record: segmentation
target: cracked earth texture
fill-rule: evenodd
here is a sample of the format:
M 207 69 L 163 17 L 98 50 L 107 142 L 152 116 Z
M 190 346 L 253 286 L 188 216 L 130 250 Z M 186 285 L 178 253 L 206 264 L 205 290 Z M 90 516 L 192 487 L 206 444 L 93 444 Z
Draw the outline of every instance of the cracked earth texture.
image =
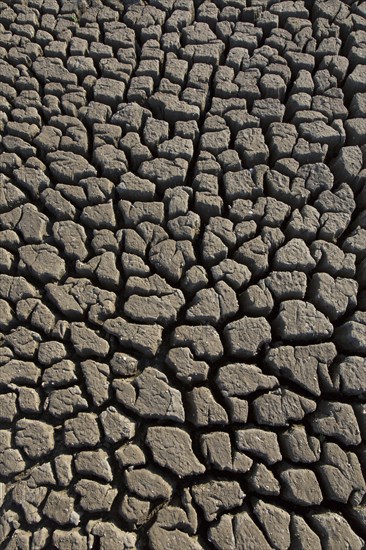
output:
M 362 550 L 366 536 L 366 52 L 366 1 L 328 0 L 6 0 L 0 1 L 0 526 L 1 550 Z

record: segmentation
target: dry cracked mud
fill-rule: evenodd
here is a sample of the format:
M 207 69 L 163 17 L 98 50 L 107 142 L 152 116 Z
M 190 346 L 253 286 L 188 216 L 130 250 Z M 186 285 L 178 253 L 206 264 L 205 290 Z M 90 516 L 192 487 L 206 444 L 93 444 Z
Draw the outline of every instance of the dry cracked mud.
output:
M 15 550 L 358 550 L 366 548 L 366 10 L 366 1 L 338 0 L 0 0 L 0 549 Z

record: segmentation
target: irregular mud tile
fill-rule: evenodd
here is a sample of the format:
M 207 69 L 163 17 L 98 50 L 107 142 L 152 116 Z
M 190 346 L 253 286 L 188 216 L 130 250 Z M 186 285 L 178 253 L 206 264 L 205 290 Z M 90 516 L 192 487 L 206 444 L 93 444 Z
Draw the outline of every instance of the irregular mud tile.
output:
M 53 473 L 51 462 L 46 462 L 42 464 L 37 465 L 33 468 L 27 481 L 28 486 L 34 488 L 32 487 L 56 486 L 56 480 Z
M 184 292 L 189 293 L 193 293 L 197 292 L 208 285 L 208 280 L 206 271 L 204 267 L 195 265 L 187 269 L 181 281 L 181 287 Z
M 117 495 L 117 489 L 113 489 L 110 484 L 102 484 L 98 482 L 90 480 L 82 479 L 75 484 L 75 492 L 80 496 L 80 500 L 79 504 L 83 510 L 92 513 L 98 512 L 101 513 L 110 511 L 112 505 L 114 500 Z
M 178 327 L 174 331 L 172 341 L 173 345 L 189 347 L 195 356 L 199 359 L 210 361 L 214 361 L 221 358 L 223 354 L 223 347 L 218 333 L 212 326 L 193 326 L 183 325 Z
M 348 184 L 343 183 L 338 186 L 336 191 L 327 190 L 320 193 L 317 199 L 314 203 L 315 208 L 322 214 L 330 212 L 346 213 L 352 215 L 355 209 L 356 205 L 354 198 L 354 193 Z
M 77 381 L 76 367 L 75 363 L 67 359 L 54 363 L 53 365 L 43 371 L 42 378 L 42 387 L 44 387 L 46 391 L 50 388 L 67 385 Z
M 23 299 L 30 298 L 35 298 L 39 296 L 38 290 L 22 276 L 18 277 L 13 277 L 9 275 L 0 273 L 0 293 L 1 297 L 15 303 Z
M 157 296 L 160 298 L 164 298 L 165 296 L 178 295 L 180 296 L 180 292 L 165 281 L 165 279 L 156 274 L 154 274 L 149 277 L 142 277 L 132 276 L 126 281 L 125 290 L 126 296 L 129 297 L 136 294 L 139 296 Z
M 364 227 L 356 227 L 345 240 L 343 244 L 343 249 L 347 252 L 355 254 L 357 259 L 362 260 L 365 256 L 365 252 L 363 247 L 363 243 L 365 238 L 366 230 Z M 356 223 L 358 222 L 363 225 L 365 223 L 361 218 L 360 220 L 356 219 Z M 350 220 L 345 217 L 344 219 L 348 224 Z M 344 222 L 343 227 L 343 232 L 346 228 Z M 325 236 L 324 239 L 329 240 Z M 326 216 L 326 214 L 323 215 Z
M 291 239 L 289 242 L 276 252 L 274 259 L 274 267 L 276 270 L 291 271 L 302 271 L 306 273 L 310 272 L 316 265 L 314 260 L 311 256 L 308 248 L 302 239 Z
M 271 292 L 266 287 L 264 282 L 260 280 L 259 284 L 250 286 L 242 293 L 239 296 L 239 301 L 243 311 L 253 316 L 268 316 L 271 312 L 274 306 L 273 298 Z
M 56 529 L 52 535 L 52 542 L 57 550 L 63 550 L 63 548 L 69 548 L 83 550 L 88 550 L 87 537 L 82 535 L 79 529 L 74 529 L 67 531 Z
M 115 456 L 120 466 L 124 468 L 139 466 L 144 465 L 146 462 L 145 456 L 142 450 L 136 444 L 132 443 L 127 444 L 122 446 L 115 452 Z
M 84 323 L 77 323 L 71 323 L 70 334 L 71 341 L 77 354 L 83 357 L 93 356 L 104 357 L 109 353 L 109 345 L 107 341 L 99 336 L 92 330 L 86 327 Z
M 201 244 L 201 253 L 204 261 L 204 265 L 208 267 L 212 267 L 214 265 L 219 263 L 227 258 L 228 253 L 228 249 L 221 239 L 212 232 L 206 229 L 204 233 L 203 238 Z
M 131 172 L 127 172 L 121 176 L 120 182 L 116 189 L 119 196 L 123 199 L 129 201 L 134 201 L 139 200 L 143 201 L 152 200 L 155 195 L 155 185 L 148 179 L 144 179 L 140 178 Z M 151 118 L 147 120 L 152 120 Z
M 152 550 L 162 550 L 165 548 L 174 548 L 178 550 L 202 550 L 202 546 L 195 538 L 191 538 L 188 534 L 177 529 L 172 530 L 164 529 L 157 525 L 153 525 L 148 532 L 149 542 L 151 546 Z
M 226 406 L 229 412 L 230 421 L 239 423 L 244 424 L 247 422 L 249 405 L 247 401 L 243 399 L 235 397 L 226 397 L 225 400 Z
M 16 475 L 25 470 L 26 464 L 19 450 L 12 448 L 11 435 L 10 430 L 0 430 L 0 465 L 3 476 L 8 477 L 12 477 Z
M 53 153 L 48 153 L 47 160 L 50 164 L 50 169 L 52 174 L 59 182 L 73 184 L 74 178 L 82 179 L 88 177 L 97 176 L 97 171 L 93 166 L 89 164 L 87 160 L 81 156 L 70 152 L 57 151 Z
M 54 427 L 41 421 L 36 420 L 20 419 L 16 424 L 16 429 L 15 442 L 17 446 L 21 448 L 30 459 L 36 460 L 50 453 L 54 448 Z
M 91 533 L 93 537 L 98 537 L 101 550 L 113 550 L 117 544 L 120 549 L 126 550 L 130 548 L 133 549 L 136 545 L 136 535 L 132 533 L 124 531 L 117 527 L 113 522 L 101 521 L 96 520 L 91 529 Z
M 319 311 L 309 302 L 303 302 L 299 300 L 289 300 L 281 303 L 279 312 L 274 322 L 274 327 L 277 331 L 281 339 L 297 342 L 311 342 L 332 336 L 334 328 L 332 324 L 323 313 Z
M 98 147 L 93 151 L 93 160 L 101 172 L 104 178 L 108 178 L 117 184 L 122 173 L 127 172 L 127 160 L 124 152 L 110 144 L 106 144 Z M 102 208 L 101 210 L 97 207 L 94 208 L 90 207 L 92 209 L 87 211 L 85 217 L 92 225 L 92 218 L 91 213 L 94 211 L 98 212 L 102 212 L 106 209 Z
M 228 422 L 228 416 L 225 410 L 215 399 L 209 388 L 203 387 L 199 387 L 186 394 L 187 403 L 189 415 L 187 419 L 195 425 L 193 426 L 201 427 L 213 425 L 217 424 L 222 425 L 226 425 Z
M 243 157 L 248 167 L 252 167 L 257 164 L 264 164 L 268 161 L 269 151 L 267 146 L 265 143 L 261 128 L 247 128 L 238 132 L 235 142 L 235 149 L 238 151 L 239 155 Z
M 0 308 L 2 312 L 2 319 L 0 319 L 0 328 L 1 330 L 5 330 L 9 329 L 13 324 L 14 327 L 14 316 L 10 306 L 5 300 L 0 300 Z
M 323 497 L 320 487 L 314 472 L 310 469 L 306 469 L 286 467 L 282 469 L 279 475 L 282 489 L 281 493 L 284 499 L 300 506 L 312 506 L 321 504 Z
M 260 425 L 279 426 L 286 426 L 292 421 L 297 421 L 301 420 L 308 414 L 314 412 L 317 406 L 315 401 L 304 397 L 286 389 L 278 388 L 280 389 L 262 395 L 254 400 L 252 404 L 256 420 Z
M 58 249 L 48 244 L 36 244 L 34 245 L 27 245 L 19 248 L 19 257 L 20 255 L 19 269 L 27 271 L 43 283 L 58 281 L 66 274 L 66 266 L 64 260 L 60 258 Z
M 135 321 L 151 323 L 157 322 L 162 325 L 176 321 L 179 312 L 185 303 L 183 293 L 179 290 L 172 289 L 171 293 L 169 294 L 158 296 L 141 296 L 132 294 L 125 303 L 124 308 L 124 313 Z
M 158 145 L 157 150 L 159 158 L 166 158 L 170 159 L 181 158 L 186 160 L 190 162 L 193 156 L 193 145 L 191 140 L 183 138 L 179 136 L 176 136 L 171 139 L 166 140 L 162 143 Z
M 329 512 L 317 513 L 311 513 L 309 521 L 314 530 L 318 535 L 322 543 L 322 547 L 326 550 L 330 550 L 336 545 L 340 545 L 346 548 L 351 548 L 357 550 L 361 550 L 363 547 L 363 542 L 357 534 L 356 534 L 342 515 L 338 513 L 327 511 Z
M 355 260 L 356 258 L 354 254 L 342 251 L 337 245 L 323 240 L 317 240 L 310 244 L 310 252 L 317 264 L 316 269 L 320 272 L 325 272 L 332 276 L 347 277 L 353 277 L 355 274 Z
M 174 370 L 176 376 L 182 383 L 190 384 L 206 380 L 209 370 L 209 365 L 204 361 L 199 361 L 195 360 L 193 355 L 189 348 L 183 347 L 169 349 L 166 359 L 166 363 L 170 368 Z
M 321 215 L 320 220 L 320 225 L 319 238 L 332 242 L 334 242 L 341 237 L 341 236 L 345 231 L 351 220 L 350 214 L 344 213 L 332 212 L 328 212 Z M 347 250 L 348 247 L 344 244 L 345 249 L 350 252 L 355 252 L 352 246 L 350 250 Z M 355 233 L 363 233 L 363 229 L 357 229 Z
M 289 548 L 291 543 L 290 530 L 289 531 L 291 515 L 282 508 L 256 499 L 253 507 L 255 515 L 262 526 L 265 533 L 273 548 L 280 550 L 286 550 Z
M 190 475 L 197 475 L 204 472 L 205 468 L 198 460 L 193 452 L 191 439 L 188 433 L 180 429 L 172 427 L 149 427 L 147 431 L 146 442 L 152 453 L 154 461 L 163 467 L 167 468 L 179 477 L 184 477 Z
M 239 309 L 239 304 L 235 292 L 227 283 L 223 281 L 218 281 L 215 286 L 215 290 L 218 296 L 220 311 L 220 319 L 223 321 L 227 321 L 231 317 L 235 316 Z
M 337 440 L 343 445 L 347 446 L 358 445 L 361 443 L 361 436 L 359 426 L 352 405 L 344 403 L 321 400 L 316 411 L 310 420 L 311 426 L 314 432 L 318 434 L 331 437 Z
M 113 356 L 109 363 L 111 368 L 114 375 L 126 377 L 137 375 L 138 369 L 138 360 L 134 357 L 128 354 L 117 352 L 113 354 Z
M 271 340 L 271 328 L 265 317 L 252 318 L 246 316 L 227 325 L 224 330 L 224 334 L 229 354 L 245 359 L 255 356 L 263 345 L 269 343 Z
M 351 320 L 349 320 L 344 323 L 337 328 L 336 327 L 335 335 L 338 346 L 347 354 L 351 348 L 355 353 L 365 354 L 366 350 L 366 322 L 359 322 L 351 317 Z
M 166 278 L 168 282 L 175 284 L 180 280 L 186 270 L 194 264 L 196 259 L 194 250 L 191 242 L 186 240 L 182 241 L 175 241 L 168 239 L 160 242 L 152 246 L 149 253 L 149 259 L 153 266 L 162 277 Z
M 256 428 L 244 428 L 246 429 L 236 431 L 235 435 L 237 447 L 240 451 L 244 451 L 258 457 L 268 464 L 273 464 L 282 460 L 282 456 L 280 450 L 276 433 Z
M 286 231 L 286 235 L 291 238 L 297 238 L 302 237 L 305 242 L 310 242 L 315 239 L 320 227 L 320 214 L 313 206 L 306 205 L 301 208 L 301 210 L 297 209 L 292 212 L 289 223 L 287 224 Z
M 269 264 L 268 256 L 269 250 L 269 246 L 263 240 L 261 236 L 259 236 L 247 241 L 238 248 L 234 255 L 234 260 L 248 267 L 254 277 L 262 275 L 268 270 Z
M 283 456 L 293 462 L 298 463 L 314 463 L 319 461 L 320 457 L 320 441 L 315 437 L 307 434 L 306 429 L 300 425 L 294 425 L 284 432 L 278 435 Z
M 186 318 L 188 322 L 202 324 L 217 324 L 220 319 L 220 308 L 218 296 L 214 289 L 203 289 L 198 291 L 193 299 L 192 304 L 187 311 Z
M 150 247 L 168 239 L 168 235 L 164 228 L 160 226 L 147 221 L 139 224 L 137 228 L 137 237 L 133 230 L 124 229 L 123 233 L 125 237 L 125 247 L 128 252 L 135 253 L 141 257 L 145 257 L 148 245 Z
M 20 321 L 28 321 L 31 325 L 33 327 L 47 334 L 52 333 L 55 328 L 56 322 L 56 318 L 53 312 L 37 298 L 29 298 L 19 301 L 16 305 L 16 310 L 17 316 Z
M 86 234 L 84 228 L 80 225 L 70 220 L 56 222 L 53 226 L 53 234 L 57 244 L 63 249 L 65 253 L 70 259 L 79 260 L 84 260 L 88 255 L 88 251 L 85 245 L 86 241 Z
M 328 370 L 337 355 L 336 349 L 333 343 L 324 343 L 305 346 L 281 346 L 270 349 L 266 355 L 266 363 L 276 375 L 284 376 L 295 382 L 310 392 L 314 395 L 320 395 L 319 376 L 324 368 Z
M 255 182 L 249 169 L 246 170 L 232 171 L 227 172 L 223 177 L 223 181 L 225 192 L 225 197 L 228 202 L 231 203 L 238 199 L 249 199 L 254 200 L 262 195 L 263 191 Z M 237 113 L 240 111 L 232 111 Z
M 68 201 L 60 192 L 61 191 L 51 188 L 44 190 L 41 194 L 41 201 L 49 212 L 58 220 L 74 220 L 76 216 L 76 209 L 71 202 Z
M 17 225 L 17 229 L 21 232 L 23 238 L 26 243 L 40 243 L 48 236 L 47 225 L 49 221 L 46 215 L 40 213 L 36 207 L 30 204 L 25 204 L 22 208 L 22 216 Z
M 201 435 L 201 448 L 207 464 L 216 469 L 240 473 L 244 473 L 248 471 L 253 463 L 253 461 L 243 453 L 231 449 L 231 443 L 229 434 L 225 432 L 215 432 L 213 433 Z
M 96 414 L 92 413 L 87 413 L 81 412 L 74 418 L 66 420 L 64 424 L 64 432 L 63 436 L 65 445 L 69 447 L 95 447 L 100 441 L 100 433 Z
M 362 168 L 362 155 L 360 147 L 356 145 L 357 146 L 345 146 L 341 148 L 331 167 L 333 172 L 336 176 L 336 180 L 348 183 L 351 187 L 357 189 L 358 186 L 357 181 L 357 176 Z
M 15 354 L 26 359 L 30 359 L 34 358 L 36 352 L 39 346 L 39 342 L 41 341 L 41 337 L 38 333 L 29 330 L 24 327 L 19 326 L 11 331 L 10 334 L 4 337 L 4 343 L 9 345 Z
M 157 324 L 149 325 L 135 324 L 131 323 L 120 317 L 118 318 L 108 320 L 103 324 L 104 328 L 108 333 L 118 337 L 121 344 L 125 346 L 129 346 L 147 356 L 152 357 L 156 354 L 161 343 L 163 327 Z
M 251 277 L 251 273 L 247 267 L 231 259 L 227 259 L 220 262 L 219 264 L 212 267 L 211 270 L 212 275 L 215 281 L 223 280 L 228 284 L 235 290 L 239 289 L 248 283 Z
M 296 548 L 300 550 L 304 550 L 308 548 L 312 548 L 315 550 L 321 550 L 322 548 L 321 540 L 318 536 L 309 526 L 306 522 L 305 519 L 298 515 L 293 514 L 291 517 L 290 529 L 291 533 L 291 538 Z
M 143 129 L 143 135 L 144 141 L 149 148 L 155 153 L 157 149 L 158 144 L 168 139 L 169 135 L 169 125 L 166 121 L 160 120 L 151 117 L 147 119 Z
M 47 494 L 47 487 L 32 487 L 25 481 L 19 481 L 12 490 L 12 497 L 15 503 L 17 503 L 22 509 L 26 522 L 30 524 L 38 524 L 41 520 L 41 515 L 38 510 L 38 508 L 44 500 Z
M 124 471 L 124 480 L 129 491 L 143 499 L 153 500 L 162 499 L 167 500 L 171 497 L 173 488 L 169 482 L 165 480 L 159 475 L 147 468 L 142 469 L 128 470 Z
M 65 346 L 61 342 L 53 341 L 48 342 L 41 342 L 38 348 L 38 353 L 37 357 L 39 362 L 44 365 L 48 366 L 61 361 L 66 358 L 67 352 Z
M 342 359 L 332 368 L 331 375 L 335 388 L 344 395 L 355 396 L 364 393 L 366 390 L 366 362 L 364 358 L 357 356 L 350 356 Z
M 134 254 L 130 254 L 123 252 L 122 255 L 121 261 L 123 269 L 123 272 L 127 278 L 134 276 L 142 276 L 150 274 L 150 270 L 142 258 Z
M 12 422 L 17 414 L 17 405 L 16 403 L 17 399 L 17 395 L 12 392 L 8 392 L 10 393 L 0 394 L 0 420 L 3 422 Z
M 164 194 L 164 199 L 163 199 L 168 211 L 168 218 L 171 220 L 177 217 L 185 215 L 189 213 L 189 202 L 193 195 L 191 187 L 185 187 L 174 189 L 167 189 Z
M 169 529 L 175 528 L 175 527 L 186 532 L 191 535 L 196 534 L 198 526 L 198 519 L 196 510 L 192 504 L 192 497 L 188 488 L 184 488 L 178 502 L 177 506 L 171 505 L 166 506 L 160 509 L 157 514 L 157 519 L 156 523 L 161 527 Z
M 233 516 L 227 514 L 223 514 L 216 525 L 211 526 L 208 532 L 208 538 L 209 542 L 214 544 L 215 548 L 219 550 L 230 550 L 231 548 L 235 548 L 236 542 L 233 525 Z
M 155 159 L 142 162 L 139 167 L 137 172 L 139 177 L 144 179 L 148 179 L 154 183 L 155 183 L 157 191 L 160 193 L 171 187 L 176 187 L 184 184 L 185 179 L 188 167 L 188 163 L 186 160 L 177 158 L 173 160 L 160 158 L 155 158 Z
M 276 496 L 280 495 L 280 483 L 276 478 L 271 470 L 267 468 L 264 464 L 260 463 L 255 463 L 249 473 L 247 480 L 248 486 L 251 490 L 260 495 L 269 496 Z
M 168 221 L 167 227 L 172 237 L 178 240 L 187 240 L 194 241 L 198 235 L 200 230 L 201 220 L 200 216 L 196 213 L 190 211 L 186 215 L 178 216 L 172 220 Z
M 132 438 L 135 434 L 135 429 L 136 423 L 128 417 L 120 412 L 113 406 L 110 406 L 100 414 L 100 419 L 105 436 L 106 441 L 109 443 L 118 443 Z
M 307 278 L 306 274 L 300 271 L 276 271 L 269 274 L 265 279 L 265 284 L 269 289 L 276 300 L 281 302 L 282 301 L 294 299 L 304 299 L 307 287 Z
M 216 519 L 219 513 L 241 505 L 245 496 L 238 482 L 234 481 L 209 481 L 209 482 L 193 485 L 192 490 L 193 499 L 202 510 L 206 520 L 210 522 Z
M 221 367 L 216 378 L 216 382 L 223 396 L 238 396 L 242 397 L 247 396 L 259 390 L 265 390 L 272 389 L 278 386 L 278 380 L 273 376 L 269 376 L 262 373 L 262 370 L 254 365 L 247 365 L 239 363 L 234 363 Z
M 56 491 L 52 490 L 48 496 L 42 511 L 47 517 L 59 525 L 66 525 L 71 524 L 78 525 L 80 518 L 78 513 L 74 509 L 75 504 L 73 498 L 67 494 L 66 490 L 60 491 Z
M 37 530 L 33 533 L 32 540 L 32 547 L 36 550 L 41 550 L 46 547 L 46 546 L 49 542 L 50 534 L 47 528 L 45 527 L 44 527 Z
M 144 524 L 148 519 L 151 509 L 151 502 L 126 494 L 122 499 L 121 503 L 119 507 L 118 512 L 124 521 L 126 521 L 128 526 L 134 528 L 138 527 Z
M 39 378 L 41 374 L 40 368 L 36 366 L 33 362 L 23 361 L 15 359 L 12 359 L 1 366 L 0 373 L 0 385 L 7 385 L 12 383 L 23 384 L 35 384 Z
M 366 488 L 365 481 L 361 469 L 360 463 L 355 453 L 347 452 L 343 451 L 339 446 L 333 443 L 324 443 L 323 448 L 322 461 L 318 468 L 320 474 L 324 492 L 326 496 L 332 500 L 345 503 L 349 502 L 350 497 L 352 505 L 356 505 L 360 504 L 365 494 Z
M 30 543 L 31 539 L 31 533 L 26 531 L 19 528 L 17 528 L 14 532 L 12 536 L 12 542 L 10 542 L 10 545 L 14 548 L 29 548 Z M 14 543 L 14 546 L 11 545 Z
M 110 229 L 112 230 L 116 228 L 116 224 L 115 213 L 113 207 L 113 205 L 110 201 L 106 203 L 90 206 L 86 206 L 83 210 L 81 214 L 80 219 L 86 226 L 92 229 Z
M 50 393 L 46 403 L 45 409 L 53 416 L 57 418 L 62 418 L 70 416 L 80 411 L 89 409 L 87 400 L 83 397 L 82 392 L 79 386 L 72 386 L 67 388 L 55 390 Z
M 59 486 L 64 487 L 69 487 L 70 484 L 73 478 L 73 472 L 72 468 L 73 458 L 71 455 L 61 454 L 56 456 L 54 460 L 54 467 L 56 475 L 57 482 Z
M 96 406 L 99 406 L 109 399 L 109 383 L 108 378 L 110 373 L 108 364 L 98 363 L 92 360 L 88 360 L 81 363 L 81 367 L 85 381 L 88 393 L 92 396 L 93 402 Z
M 64 315 L 72 320 L 82 319 L 83 314 L 87 314 L 90 321 L 99 325 L 103 324 L 104 320 L 115 312 L 116 295 L 112 292 L 102 289 L 93 285 L 88 279 L 82 278 L 74 278 L 68 277 L 64 284 L 60 285 L 49 283 L 46 287 L 46 293 Z
M 165 374 L 154 368 L 148 367 L 131 382 L 120 380 L 115 380 L 112 384 L 116 391 L 116 399 L 126 407 L 144 418 L 169 418 L 178 422 L 183 422 L 185 418 L 185 414 L 180 391 L 169 386 L 168 379 Z
M 90 475 L 95 476 L 107 482 L 111 482 L 113 478 L 112 470 L 108 461 L 109 456 L 104 450 L 100 449 L 96 451 L 83 451 L 76 454 L 75 461 L 75 468 L 78 473 L 86 476 Z
M 7 273 L 9 273 L 13 264 L 14 264 L 14 255 L 10 252 L 8 251 L 4 248 L 0 248 L 0 271 Z M 5 321 L 1 322 L 4 326 L 5 329 Z M 4 232 L 1 233 L 4 235 Z M 16 234 L 13 231 L 14 235 Z M 8 230 L 5 231 L 8 232 Z M 6 307 L 5 304 L 4 307 Z M 0 238 L 1 240 L 1 235 Z
M 268 550 L 271 548 L 262 532 L 247 511 L 243 511 L 233 516 L 226 514 L 222 515 L 217 525 L 209 528 L 209 540 L 214 543 L 218 550 L 230 550 L 230 548 L 260 548 L 264 550 Z
M 271 123 L 278 122 L 282 122 L 285 112 L 285 106 L 276 98 L 268 97 L 264 99 L 255 99 L 252 106 L 251 114 L 260 120 L 261 126 L 265 131 Z M 263 82 L 263 77 L 261 80 L 261 85 Z

